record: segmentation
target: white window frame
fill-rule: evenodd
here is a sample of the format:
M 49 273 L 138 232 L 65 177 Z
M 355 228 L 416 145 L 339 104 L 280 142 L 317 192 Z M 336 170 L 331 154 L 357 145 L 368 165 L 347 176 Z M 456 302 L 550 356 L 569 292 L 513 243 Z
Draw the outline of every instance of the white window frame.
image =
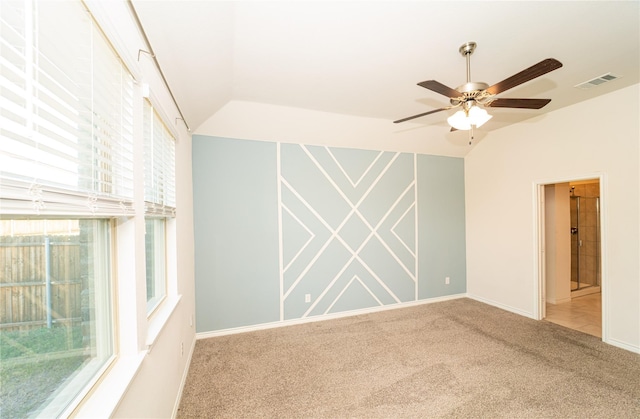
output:
M 165 218 L 159 218 L 145 217 L 145 252 L 146 268 L 153 264 L 153 278 L 149 278 L 149 270 L 146 271 L 147 301 L 147 315 L 150 316 L 162 302 L 166 298 L 167 292 L 167 285 L 166 262 L 167 258 L 166 243 L 166 222 Z M 149 296 L 149 285 L 150 281 L 153 285 L 153 293 Z M 154 242 L 150 243 L 147 242 L 147 237 L 152 237 Z M 153 248 L 150 255 L 148 252 L 150 244 Z M 153 236 L 150 235 L 149 228 L 153 229 Z M 151 261 L 147 260 L 151 257 L 153 258 Z M 152 224 L 150 227 L 148 223 Z
M 146 273 L 146 284 L 150 281 L 154 283 L 154 293 L 149 296 L 147 288 L 147 316 L 151 317 L 166 298 L 169 290 L 167 262 L 169 258 L 168 246 L 169 242 L 168 237 L 169 221 L 175 217 L 175 148 L 176 136 L 168 127 L 160 112 L 155 107 L 147 86 L 142 92 L 146 97 L 143 104 L 143 109 L 144 174 L 145 236 L 148 221 L 154 220 L 154 238 L 160 239 L 153 243 L 153 254 L 154 278 L 148 278 L 149 272 Z M 148 247 L 145 239 L 145 253 Z M 150 254 L 145 254 L 145 259 L 149 258 Z

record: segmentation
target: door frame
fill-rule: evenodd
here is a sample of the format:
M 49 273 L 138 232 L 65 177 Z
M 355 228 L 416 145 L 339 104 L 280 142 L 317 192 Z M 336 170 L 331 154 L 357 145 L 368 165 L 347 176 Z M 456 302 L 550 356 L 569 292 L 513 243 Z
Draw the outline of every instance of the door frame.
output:
M 584 175 L 574 176 L 536 181 L 533 186 L 535 208 L 534 210 L 535 218 L 534 239 L 535 243 L 534 252 L 535 287 L 534 294 L 535 298 L 534 305 L 534 318 L 541 321 L 546 315 L 546 296 L 545 231 L 545 186 L 556 184 L 595 179 L 599 179 L 600 233 L 600 257 L 601 261 L 600 268 L 600 281 L 602 305 L 602 338 L 603 342 L 608 342 L 608 304 L 607 300 L 608 290 L 608 258 L 606 250 L 607 236 L 607 191 L 606 176 L 603 172 Z

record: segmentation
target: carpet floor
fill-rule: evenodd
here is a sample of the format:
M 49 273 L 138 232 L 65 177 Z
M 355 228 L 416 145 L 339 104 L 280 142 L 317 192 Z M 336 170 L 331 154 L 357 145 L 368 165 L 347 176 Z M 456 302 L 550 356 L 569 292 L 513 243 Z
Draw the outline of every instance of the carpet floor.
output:
M 183 418 L 640 418 L 640 355 L 604 343 L 598 338 L 544 321 L 536 321 L 469 299 L 459 299 L 337 319 L 199 340 L 196 344 L 177 416 Z

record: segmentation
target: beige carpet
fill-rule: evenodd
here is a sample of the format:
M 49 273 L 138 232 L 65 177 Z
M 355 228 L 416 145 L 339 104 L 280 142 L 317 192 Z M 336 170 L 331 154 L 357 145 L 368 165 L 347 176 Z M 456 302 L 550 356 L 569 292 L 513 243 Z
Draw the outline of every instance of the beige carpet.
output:
M 598 338 L 543 321 L 535 321 L 468 299 L 454 300 L 339 319 L 207 339 L 197 341 L 177 417 L 223 418 L 426 418 L 437 417 L 460 418 L 640 418 L 640 355 L 602 343 Z

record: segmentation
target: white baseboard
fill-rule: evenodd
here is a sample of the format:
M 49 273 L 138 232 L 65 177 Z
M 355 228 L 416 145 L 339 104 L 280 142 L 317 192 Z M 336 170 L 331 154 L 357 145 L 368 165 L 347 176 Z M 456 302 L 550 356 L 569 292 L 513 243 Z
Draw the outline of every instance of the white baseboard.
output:
M 260 324 L 239 327 L 206 332 L 196 333 L 196 340 L 228 335 L 289 326 L 341 318 L 354 316 L 395 309 L 404 308 L 456 299 L 467 297 L 465 293 L 414 301 L 376 307 L 330 314 L 297 319 L 286 320 Z
M 214 331 L 196 333 L 196 340 L 248 332 L 322 321 L 396 309 L 404 308 L 421 305 L 462 298 L 468 298 L 529 318 L 536 320 L 532 313 L 485 298 L 463 293 L 458 294 L 421 300 L 357 310 L 299 319 L 286 320 L 261 324 L 245 326 Z M 613 339 L 602 340 L 608 344 L 636 353 L 640 353 L 640 347 L 635 345 Z M 195 347 L 195 341 L 194 340 L 189 355 L 189 363 Z M 181 385 L 180 395 L 183 388 L 188 370 L 186 370 Z M 175 414 L 181 400 L 178 400 L 175 409 Z
M 602 340 L 606 343 L 631 352 L 640 354 L 640 347 L 635 345 L 630 344 L 613 339 L 608 339 L 606 340 Z
M 574 291 L 571 291 L 571 295 L 570 298 L 576 298 L 582 296 L 588 295 L 601 292 L 601 290 L 600 286 L 591 286 L 593 287 L 589 287 Z
M 551 304 L 560 304 L 564 303 L 569 302 L 571 301 L 571 297 L 566 297 L 568 298 L 556 299 L 548 299 L 545 301 Z
M 178 396 L 175 403 L 171 417 L 176 419 L 182 396 L 184 388 L 188 375 L 189 370 L 191 363 L 193 353 L 194 353 L 196 341 L 198 339 L 193 339 L 191 346 L 189 350 L 188 355 L 186 362 L 186 367 L 183 371 L 183 373 L 181 381 L 178 392 Z
M 473 295 L 468 294 L 467 297 L 474 300 L 496 307 L 516 314 L 536 320 L 537 320 L 533 313 L 529 312 L 510 306 L 491 300 Z

